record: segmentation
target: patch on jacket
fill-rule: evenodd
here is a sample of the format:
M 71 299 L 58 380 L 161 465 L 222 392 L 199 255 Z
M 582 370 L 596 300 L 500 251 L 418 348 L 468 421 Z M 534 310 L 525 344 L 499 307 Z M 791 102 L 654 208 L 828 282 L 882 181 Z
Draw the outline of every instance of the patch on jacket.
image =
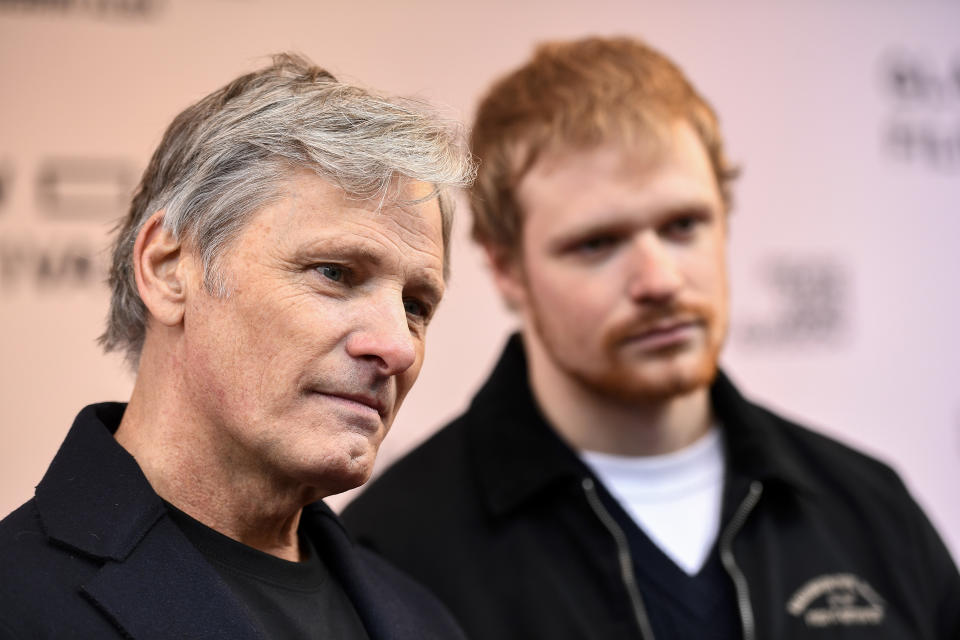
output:
M 787 610 L 791 615 L 802 618 L 808 627 L 827 627 L 836 625 L 857 626 L 878 625 L 883 621 L 885 613 L 885 602 L 867 582 L 852 574 L 842 573 L 824 575 L 811 579 L 793 594 L 787 604 Z

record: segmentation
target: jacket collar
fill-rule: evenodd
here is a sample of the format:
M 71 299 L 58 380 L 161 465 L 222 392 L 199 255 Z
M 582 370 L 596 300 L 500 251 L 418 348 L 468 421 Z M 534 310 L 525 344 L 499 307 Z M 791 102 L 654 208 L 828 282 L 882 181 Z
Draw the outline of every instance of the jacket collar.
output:
M 796 454 L 794 449 L 787 440 L 784 421 L 769 411 L 745 399 L 727 375 L 720 370 L 711 388 L 711 400 L 714 411 L 723 426 L 723 435 L 727 452 L 728 465 L 734 473 L 752 480 L 760 480 L 766 484 L 782 488 L 800 495 L 819 492 L 817 481 Z
M 166 513 L 163 505 L 132 456 L 112 438 L 126 407 L 120 403 L 104 403 L 85 407 L 77 416 L 65 440 L 36 490 L 36 503 L 46 532 L 52 539 L 91 556 L 118 561 L 125 560 L 148 530 Z
M 468 414 L 467 436 L 470 442 L 480 483 L 489 511 L 496 515 L 504 515 L 549 489 L 566 485 L 588 474 L 586 468 L 574 452 L 549 425 L 536 403 L 528 382 L 526 359 L 520 334 L 514 334 L 510 338 L 491 375 L 472 401 Z
M 492 374 L 474 398 L 469 409 L 467 431 L 475 457 L 475 465 L 487 507 L 492 514 L 502 516 L 551 488 L 563 485 L 587 475 L 589 471 L 576 454 L 549 425 L 536 403 L 528 382 L 526 359 L 520 334 L 514 334 L 510 338 Z M 772 414 L 744 399 L 724 373 L 720 372 L 711 388 L 711 399 L 715 412 L 724 426 L 723 434 L 730 468 L 739 475 L 804 491 L 813 491 L 812 480 L 781 440 L 779 426 Z
M 53 542 L 105 562 L 79 589 L 129 637 L 141 639 L 192 637 L 252 640 L 260 636 L 241 605 L 212 568 L 166 515 L 165 507 L 134 460 L 113 438 L 126 406 L 122 404 L 108 403 L 88 406 L 79 413 L 64 442 L 36 490 L 36 504 L 43 527 Z

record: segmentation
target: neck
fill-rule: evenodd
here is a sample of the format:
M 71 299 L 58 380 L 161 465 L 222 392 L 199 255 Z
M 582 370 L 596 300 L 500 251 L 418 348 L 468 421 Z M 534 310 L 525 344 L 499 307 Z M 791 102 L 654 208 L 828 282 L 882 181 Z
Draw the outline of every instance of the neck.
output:
M 528 361 L 530 385 L 539 406 L 550 424 L 573 449 L 625 456 L 649 456 L 670 453 L 688 446 L 707 433 L 713 420 L 708 388 L 701 387 L 684 394 L 660 398 L 641 398 L 629 401 L 614 399 L 586 386 L 555 365 L 551 358 L 535 338 L 530 339 L 526 333 L 524 341 Z
M 198 521 L 235 540 L 269 554 L 291 561 L 301 560 L 297 531 L 303 506 L 319 497 L 302 487 L 270 477 L 254 464 L 245 460 L 243 453 L 213 425 L 209 425 L 189 406 L 183 383 L 168 376 L 174 370 L 175 349 L 153 349 L 147 341 L 133 392 L 115 438 L 135 459 L 153 488 L 163 498 Z

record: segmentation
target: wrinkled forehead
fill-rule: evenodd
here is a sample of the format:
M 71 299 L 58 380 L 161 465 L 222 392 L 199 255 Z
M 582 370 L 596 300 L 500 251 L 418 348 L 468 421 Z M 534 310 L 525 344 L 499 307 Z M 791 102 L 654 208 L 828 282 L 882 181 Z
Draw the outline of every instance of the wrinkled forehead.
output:
M 450 195 L 434 184 L 397 174 L 374 196 L 362 196 L 351 193 L 337 186 L 334 180 L 314 173 L 301 171 L 298 179 L 288 181 L 284 191 L 290 195 L 295 195 L 298 186 L 311 181 L 311 177 L 322 181 L 328 186 L 327 195 L 345 216 L 359 216 L 405 235 L 410 242 L 417 243 L 439 244 L 442 251 L 443 275 L 447 277 L 449 270 L 449 245 L 452 226 L 453 204 Z
M 302 172 L 286 181 L 275 198 L 251 216 L 223 255 L 216 274 L 220 291 L 227 292 L 236 284 L 236 278 L 252 269 L 270 273 L 302 273 L 324 263 L 337 264 L 363 278 L 394 280 L 438 292 L 434 295 L 439 299 L 445 286 L 441 218 L 436 197 L 420 202 L 389 205 L 363 198 L 357 198 L 311 172 Z M 411 197 L 429 193 L 429 186 L 413 185 L 402 193 L 405 202 Z
M 315 237 L 351 236 L 360 243 L 365 235 L 370 241 L 385 240 L 406 246 L 418 255 L 429 255 L 445 281 L 448 273 L 450 221 L 441 206 L 442 199 L 433 184 L 398 176 L 377 195 L 364 197 L 352 194 L 336 184 L 336 179 L 321 174 L 311 167 L 296 167 L 282 162 L 282 167 L 259 191 L 264 203 L 248 214 L 231 218 L 224 216 L 211 235 L 216 236 L 204 247 L 188 234 L 181 238 L 187 250 L 200 254 L 210 269 L 208 276 L 215 278 L 224 261 L 254 236 L 260 235 L 259 249 L 274 254 L 295 251 L 297 245 L 308 243 Z
M 286 202 L 290 221 L 295 224 L 302 224 L 317 217 L 328 224 L 346 224 L 374 225 L 393 232 L 406 234 L 412 237 L 421 236 L 432 241 L 442 242 L 441 212 L 436 188 L 429 183 L 400 176 L 395 177 L 376 194 L 365 196 L 357 195 L 344 190 L 335 180 L 308 170 L 300 170 L 291 174 L 281 185 L 278 195 L 281 202 Z

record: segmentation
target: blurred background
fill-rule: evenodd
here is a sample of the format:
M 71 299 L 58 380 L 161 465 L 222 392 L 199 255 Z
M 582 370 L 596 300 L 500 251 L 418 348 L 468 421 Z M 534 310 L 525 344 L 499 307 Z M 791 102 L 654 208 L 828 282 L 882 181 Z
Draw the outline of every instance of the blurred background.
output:
M 733 287 L 732 330 L 722 362 L 735 381 L 754 399 L 879 457 L 896 467 L 940 530 L 955 557 L 960 557 L 960 299 L 960 4 L 951 0 L 672 1 L 602 0 L 583 2 L 492 0 L 470 3 L 435 0 L 326 2 L 298 0 L 0 0 L 0 517 L 29 498 L 80 407 L 91 402 L 127 399 L 133 381 L 120 356 L 103 356 L 96 345 L 109 301 L 104 281 L 109 235 L 165 127 L 181 109 L 241 73 L 263 65 L 273 51 L 298 50 L 344 78 L 389 92 L 428 98 L 452 116 L 469 122 L 476 100 L 492 80 L 524 60 L 538 41 L 594 34 L 640 36 L 678 61 L 719 112 L 732 157 L 744 168 L 737 186 L 729 257 Z M 462 410 L 490 368 L 514 322 L 496 297 L 480 253 L 468 242 L 468 214 L 462 207 L 455 233 L 452 282 L 429 336 L 426 366 L 382 449 L 379 469 Z M 330 500 L 340 508 L 350 495 Z

